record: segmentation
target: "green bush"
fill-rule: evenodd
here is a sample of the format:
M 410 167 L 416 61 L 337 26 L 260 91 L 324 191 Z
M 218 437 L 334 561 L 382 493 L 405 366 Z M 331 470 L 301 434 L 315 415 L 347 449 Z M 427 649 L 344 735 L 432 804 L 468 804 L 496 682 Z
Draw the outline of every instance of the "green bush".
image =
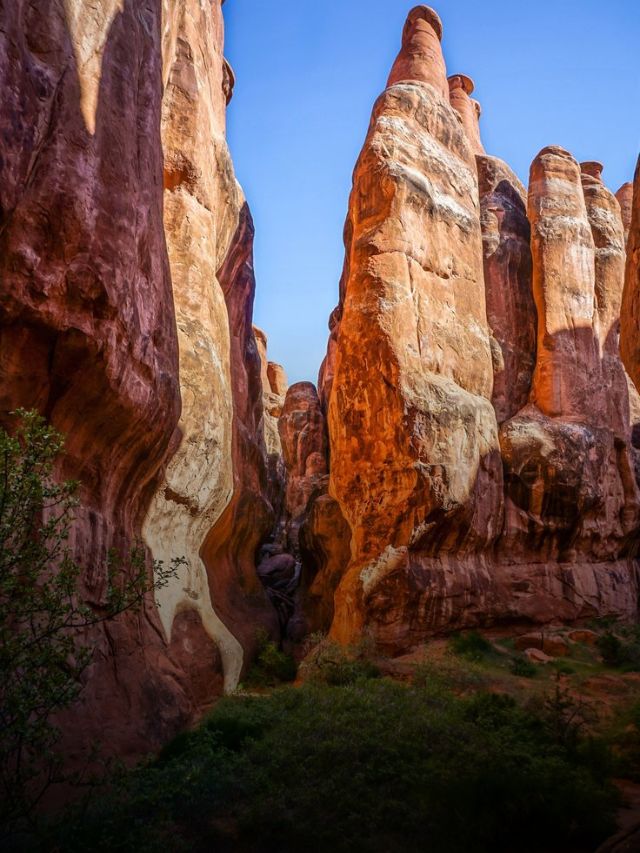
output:
M 535 677 L 537 674 L 537 668 L 531 661 L 522 655 L 519 655 L 512 658 L 510 662 L 510 669 L 513 674 L 520 677 L 531 678 Z
M 470 694 L 487 688 L 491 680 L 481 663 L 469 661 L 463 658 L 459 658 L 454 655 L 448 655 L 441 660 L 426 660 L 416 665 L 412 680 L 414 686 L 424 689 L 435 695 L 442 693 Z
M 476 631 L 471 631 L 453 636 L 450 641 L 451 648 L 454 653 L 469 660 L 477 662 L 481 661 L 493 652 L 493 646 L 488 640 Z
M 565 675 L 570 675 L 575 674 L 575 668 L 570 664 L 565 661 L 561 660 L 554 660 L 550 662 L 549 666 L 558 673 Z
M 612 745 L 618 765 L 615 772 L 618 776 L 640 782 L 640 702 L 636 701 L 629 707 L 619 710 L 615 717 L 609 732 L 609 739 Z
M 465 699 L 443 691 L 435 698 L 427 689 L 376 679 L 341 687 L 308 684 L 299 689 L 284 688 L 264 697 L 230 697 L 222 700 L 198 729 L 173 743 L 159 758 L 126 775 L 84 814 L 72 816 L 54 842 L 60 851 L 154 851 L 159 849 L 269 853 L 344 851 L 379 853 L 396 850 L 436 853 L 552 853 L 577 848 L 593 849 L 612 830 L 616 796 L 607 780 L 606 749 L 579 737 L 568 746 L 545 715 L 526 710 L 509 697 L 484 693 Z
M 317 641 L 305 660 L 302 671 L 306 678 L 313 683 L 331 686 L 345 686 L 356 683 L 361 680 L 376 678 L 380 677 L 380 669 L 367 657 L 373 652 L 365 641 L 354 646 L 346 647 L 322 637 Z
M 274 642 L 270 640 L 266 632 L 260 632 L 257 638 L 258 644 L 257 656 L 247 673 L 244 684 L 249 687 L 270 687 L 294 681 L 297 673 L 297 666 L 293 657 L 280 650 Z

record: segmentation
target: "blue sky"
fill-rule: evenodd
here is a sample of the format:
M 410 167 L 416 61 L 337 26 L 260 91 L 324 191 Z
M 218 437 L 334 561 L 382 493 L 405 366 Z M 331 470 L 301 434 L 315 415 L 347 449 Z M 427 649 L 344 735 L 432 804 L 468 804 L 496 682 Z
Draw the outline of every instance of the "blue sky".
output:
M 336 302 L 343 256 L 342 233 L 354 165 L 365 136 L 373 102 L 384 87 L 390 66 L 397 52 L 404 20 L 413 3 L 401 0 L 228 0 L 224 7 L 226 23 L 226 54 L 238 78 L 228 115 L 228 137 L 236 169 L 252 210 L 256 227 L 255 258 L 257 286 L 254 320 L 269 335 L 269 359 L 283 363 L 291 381 L 315 380 L 326 346 L 328 317 Z M 449 74 L 464 72 L 476 80 L 476 96 L 483 106 L 482 135 L 487 151 L 506 160 L 526 183 L 530 162 L 544 145 L 561 144 L 580 160 L 595 159 L 605 163 L 604 181 L 614 190 L 631 178 L 640 143 L 640 0 L 442 0 L 434 4 L 444 23 L 443 47 Z

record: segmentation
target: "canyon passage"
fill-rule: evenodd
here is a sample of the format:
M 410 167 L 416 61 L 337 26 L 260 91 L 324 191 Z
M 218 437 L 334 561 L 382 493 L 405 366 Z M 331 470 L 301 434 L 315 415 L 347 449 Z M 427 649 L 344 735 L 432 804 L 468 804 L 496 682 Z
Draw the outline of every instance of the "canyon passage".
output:
M 66 438 L 53 477 L 79 483 L 68 548 L 80 568 L 82 599 L 95 613 L 107 606 L 109 553 L 142 548 L 147 569 L 181 558 L 175 574 L 139 607 L 84 627 L 82 641 L 93 649 L 78 698 L 58 715 L 66 762 L 81 764 L 96 741 L 127 762 L 158 750 L 244 682 L 267 642 L 302 662 L 317 638 L 345 649 L 366 643 L 384 660 L 404 659 L 426 644 L 466 632 L 542 637 L 580 630 L 595 619 L 637 625 L 640 581 L 640 172 L 615 193 L 604 183 L 602 163 L 583 162 L 553 143 L 537 153 L 525 188 L 509 165 L 485 150 L 471 69 L 445 68 L 443 24 L 435 10 L 421 4 L 409 12 L 386 87 L 376 101 L 355 170 L 344 230 L 344 266 L 317 382 L 288 383 L 284 368 L 270 360 L 267 334 L 253 324 L 255 226 L 226 141 L 226 112 L 236 77 L 224 54 L 223 4 L 218 0 L 78 0 L 13 0 L 0 8 L 0 425 L 12 434 L 18 409 L 37 411 Z

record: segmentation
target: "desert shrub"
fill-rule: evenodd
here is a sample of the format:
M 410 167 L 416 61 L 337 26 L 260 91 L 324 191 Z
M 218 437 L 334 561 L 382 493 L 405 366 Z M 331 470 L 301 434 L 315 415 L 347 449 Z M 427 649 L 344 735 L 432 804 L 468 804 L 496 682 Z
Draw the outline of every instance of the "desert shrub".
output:
M 443 692 L 448 695 L 451 691 L 457 694 L 472 693 L 487 687 L 490 681 L 485 668 L 479 662 L 475 662 L 450 654 L 441 659 L 424 661 L 416 665 L 412 680 L 414 685 L 435 695 Z
M 360 681 L 380 677 L 380 669 L 369 659 L 372 652 L 370 645 L 366 640 L 353 646 L 343 646 L 326 638 L 319 638 L 308 654 L 301 669 L 303 676 L 313 683 L 331 686 L 345 686 Z
M 608 631 L 597 639 L 597 645 L 604 663 L 609 666 L 629 671 L 635 671 L 640 669 L 640 637 L 637 629 L 623 629 L 623 637 Z
M 597 643 L 597 647 L 606 665 L 616 667 L 622 664 L 624 659 L 623 644 L 620 638 L 609 631 L 598 638 Z
M 262 697 L 229 697 L 222 700 L 199 728 L 155 760 L 126 775 L 82 816 L 77 813 L 56 840 L 59 850 L 208 850 L 279 851 L 359 851 L 377 853 L 400 849 L 435 853 L 564 851 L 582 843 L 590 850 L 611 830 L 616 800 L 599 756 L 580 737 L 569 749 L 543 715 L 526 710 L 509 697 L 484 693 L 466 699 L 442 691 L 436 699 L 425 689 L 376 678 L 337 688 L 316 684 L 281 689 Z
M 476 631 L 469 631 L 453 636 L 450 641 L 450 647 L 455 654 L 469 660 L 478 662 L 484 659 L 493 652 L 493 646 L 488 640 Z
M 258 649 L 256 657 L 247 673 L 244 684 L 249 687 L 269 687 L 294 681 L 297 673 L 297 666 L 293 657 L 279 649 L 277 645 L 271 640 L 266 632 L 262 631 L 257 636 Z
M 523 655 L 517 655 L 510 659 L 510 669 L 513 674 L 520 677 L 531 678 L 535 677 L 537 674 L 537 668 L 532 662 Z

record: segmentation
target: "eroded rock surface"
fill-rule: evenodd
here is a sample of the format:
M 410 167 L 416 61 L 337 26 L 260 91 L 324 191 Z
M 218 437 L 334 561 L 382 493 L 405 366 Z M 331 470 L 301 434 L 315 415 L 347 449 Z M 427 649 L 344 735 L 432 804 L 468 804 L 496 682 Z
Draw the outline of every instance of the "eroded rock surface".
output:
M 89 632 L 95 655 L 81 701 L 66 717 L 70 754 L 97 740 L 126 755 L 160 745 L 224 688 L 235 686 L 259 625 L 275 630 L 275 614 L 255 573 L 254 550 L 274 522 L 264 435 L 259 355 L 250 325 L 253 295 L 252 224 L 225 142 L 225 113 L 234 75 L 224 58 L 221 3 L 102 0 L 89 6 L 79 0 L 16 2 L 0 7 L 0 52 L 2 156 L 0 163 L 0 418 L 19 406 L 40 409 L 68 438 L 59 476 L 81 481 L 81 496 L 72 541 L 75 556 L 87 568 L 83 579 L 89 603 L 99 603 L 104 593 L 107 550 L 112 546 L 124 553 L 142 536 L 152 557 L 166 561 L 183 556 L 189 564 L 160 594 L 159 612 L 150 597 L 142 613 L 125 615 Z
M 636 616 L 640 397 L 624 372 L 618 350 L 622 299 L 622 355 L 633 379 L 640 382 L 640 173 L 614 197 L 602 182 L 599 163 L 579 164 L 560 147 L 545 148 L 534 161 L 528 195 L 508 165 L 484 152 L 470 77 L 447 75 L 441 48 L 442 26 L 435 12 L 422 4 L 410 12 L 386 89 L 378 100 L 355 174 L 345 231 L 345 263 L 319 383 L 288 386 L 283 368 L 268 360 L 265 334 L 253 327 L 253 223 L 225 141 L 225 113 L 235 74 L 224 57 L 221 2 L 104 0 L 88 6 L 78 0 L 19 0 L 0 8 L 0 133 L 0 420 L 18 406 L 39 408 L 69 439 L 58 474 L 82 483 L 72 542 L 90 604 L 103 600 L 107 549 L 126 551 L 142 536 L 150 559 L 186 558 L 178 577 L 159 593 L 159 612 L 149 597 L 142 612 L 123 616 L 88 632 L 95 654 L 81 702 L 66 717 L 70 755 L 98 738 L 123 755 L 160 745 L 220 693 L 234 687 L 249 662 L 260 630 L 295 641 L 318 629 L 348 643 L 369 630 L 384 651 L 401 651 L 436 632 L 505 622 L 529 625 L 603 615 Z
M 633 555 L 637 538 L 639 501 L 631 447 L 631 401 L 617 343 L 624 260 L 624 231 L 619 204 L 602 183 L 597 163 L 580 165 L 561 148 L 545 148 L 533 163 L 528 197 L 508 165 L 483 153 L 470 79 L 459 74 L 448 81 L 439 47 L 441 29 L 431 9 L 419 6 L 410 13 L 388 87 L 375 106 L 369 133 L 356 168 L 345 235 L 346 261 L 327 354 L 320 376 L 321 398 L 327 401 L 330 448 L 330 489 L 352 531 L 351 559 L 336 592 L 332 635 L 345 643 L 369 631 L 382 649 L 398 652 L 439 631 L 504 622 L 540 623 L 608 614 L 630 617 L 637 613 L 637 568 Z
M 180 380 L 183 391 L 183 409 L 180 424 L 181 441 L 166 469 L 165 481 L 156 493 L 145 522 L 144 535 L 155 557 L 167 558 L 176 551 L 189 561 L 177 580 L 160 592 L 161 614 L 166 635 L 171 638 L 175 616 L 184 609 L 196 609 L 211 640 L 219 650 L 226 690 L 235 687 L 259 627 L 273 628 L 276 619 L 255 571 L 254 552 L 273 523 L 263 425 L 261 363 L 251 321 L 255 283 L 253 271 L 253 224 L 242 192 L 236 180 L 225 137 L 225 112 L 234 78 L 223 56 L 223 22 L 220 4 L 169 4 L 165 10 L 163 54 L 165 83 L 162 130 L 165 170 L 165 229 L 170 260 L 180 348 Z
M 479 102 L 470 97 L 474 90 L 474 82 L 466 75 L 459 74 L 448 77 L 449 89 L 449 97 L 451 105 L 460 117 L 467 137 L 472 147 L 474 154 L 479 155 L 486 154 L 481 139 L 479 125 L 481 110 Z
M 350 532 L 337 503 L 328 493 L 329 481 L 328 441 L 325 416 L 316 390 L 312 383 L 304 382 L 292 386 L 288 391 L 279 425 L 286 471 L 284 534 L 288 549 L 300 563 L 300 585 L 297 593 L 294 612 L 288 628 L 288 635 L 295 639 L 315 630 L 328 630 L 333 613 L 333 594 L 350 557 Z
M 149 2 L 141 12 L 121 2 L 100 4 L 95 16 L 83 17 L 81 3 L 18 2 L 0 7 L 0 54 L 2 153 L 0 166 L 0 409 L 4 424 L 15 407 L 38 408 L 67 436 L 66 453 L 58 474 L 81 481 L 81 490 L 72 543 L 76 557 L 86 568 L 84 580 L 88 601 L 99 603 L 105 589 L 107 550 L 113 546 L 125 554 L 139 535 L 144 512 L 179 416 L 178 353 L 170 273 L 163 226 L 162 151 L 160 132 L 162 71 L 160 2 Z M 192 707 L 184 674 L 165 646 L 155 608 L 149 601 L 142 614 L 124 616 L 89 633 L 96 654 L 83 697 L 86 713 L 79 709 L 71 747 L 102 738 L 119 752 L 162 742 L 185 721 Z M 117 666 L 112 655 L 114 644 L 120 650 Z M 125 706 L 132 724 L 122 725 Z
M 267 452 L 276 466 L 280 464 L 282 454 L 282 450 L 278 428 L 278 420 L 282 412 L 288 385 L 286 374 L 282 366 L 268 360 L 267 353 L 267 336 L 262 330 L 254 325 L 253 330 L 259 353 L 261 369 L 261 383 L 263 399 L 264 419 L 264 433 Z
M 472 550 L 493 541 L 501 519 L 502 479 L 495 413 L 491 404 L 493 373 L 485 305 L 478 189 L 474 154 L 459 117 L 450 105 L 437 16 L 426 7 L 418 7 L 409 14 L 400 54 L 392 70 L 388 87 L 375 105 L 369 133 L 355 171 L 347 224 L 344 293 L 328 410 L 331 465 L 330 494 L 337 500 L 352 532 L 352 561 L 337 594 L 333 632 L 343 640 L 362 630 L 366 609 L 364 598 L 409 548 L 425 553 Z
M 538 309 L 538 352 L 530 405 L 501 429 L 501 440 L 507 473 L 508 515 L 506 538 L 510 550 L 539 550 L 562 563 L 574 564 L 575 583 L 591 570 L 584 563 L 616 559 L 624 554 L 627 537 L 638 528 L 638 496 L 630 450 L 630 419 L 627 381 L 618 353 L 618 323 L 624 268 L 624 237 L 619 205 L 610 191 L 603 186 L 597 164 L 585 164 L 582 171 L 570 154 L 559 148 L 546 148 L 535 159 L 530 176 L 529 200 L 534 266 L 534 292 Z
M 492 347 L 494 378 L 492 401 L 499 424 L 514 415 L 528 400 L 535 360 L 536 344 L 536 311 L 532 291 L 532 265 L 530 243 L 530 227 L 526 211 L 526 191 L 511 169 L 500 159 L 482 154 L 476 158 L 478 168 L 487 317 L 492 333 Z
M 628 238 L 631 225 L 633 205 L 633 182 L 625 182 L 616 193 L 616 197 L 620 205 L 623 225 L 625 234 L 625 243 Z

